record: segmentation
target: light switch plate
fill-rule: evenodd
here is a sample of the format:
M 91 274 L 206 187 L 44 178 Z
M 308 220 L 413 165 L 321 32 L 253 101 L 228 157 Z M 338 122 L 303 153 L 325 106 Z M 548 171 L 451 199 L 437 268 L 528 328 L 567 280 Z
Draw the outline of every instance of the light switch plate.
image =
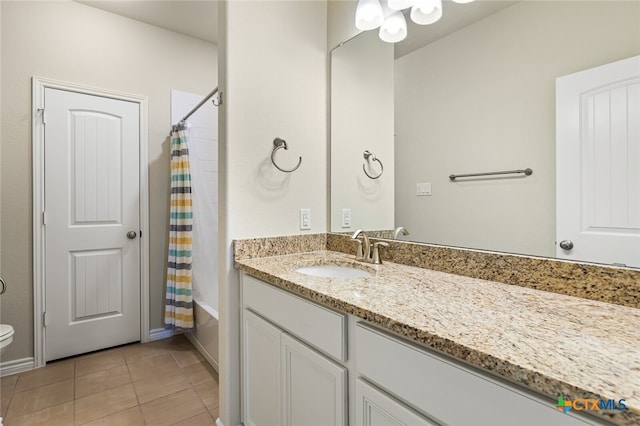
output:
M 416 195 L 419 196 L 430 196 L 432 195 L 431 188 L 431 184 L 430 182 L 428 183 L 417 183 L 416 186 Z

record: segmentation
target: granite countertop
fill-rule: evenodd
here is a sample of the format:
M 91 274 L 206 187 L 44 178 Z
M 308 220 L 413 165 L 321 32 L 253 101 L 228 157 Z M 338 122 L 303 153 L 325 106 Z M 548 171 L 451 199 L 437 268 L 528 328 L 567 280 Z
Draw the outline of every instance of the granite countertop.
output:
M 575 399 L 582 398 L 625 400 L 628 410 L 594 412 L 619 425 L 640 425 L 640 310 L 612 304 L 387 262 L 381 265 L 373 265 L 354 261 L 354 256 L 331 251 L 317 251 L 296 254 L 240 260 L 236 260 L 236 267 L 257 278 L 311 300 L 366 320 L 405 337 L 489 371 L 555 399 L 559 396 Z M 314 277 L 295 272 L 295 268 L 326 263 L 348 265 L 373 272 L 369 278 L 337 279 Z

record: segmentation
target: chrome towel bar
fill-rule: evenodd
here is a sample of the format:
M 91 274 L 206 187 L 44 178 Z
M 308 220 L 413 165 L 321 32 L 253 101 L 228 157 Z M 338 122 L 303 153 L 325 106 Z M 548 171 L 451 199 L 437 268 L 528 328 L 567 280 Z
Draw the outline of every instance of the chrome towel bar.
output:
M 452 174 L 448 177 L 451 181 L 455 181 L 458 178 L 467 177 L 490 176 L 494 175 L 517 174 L 523 174 L 526 176 L 532 175 L 533 171 L 530 167 L 525 169 L 505 171 L 489 172 L 480 173 L 464 174 Z

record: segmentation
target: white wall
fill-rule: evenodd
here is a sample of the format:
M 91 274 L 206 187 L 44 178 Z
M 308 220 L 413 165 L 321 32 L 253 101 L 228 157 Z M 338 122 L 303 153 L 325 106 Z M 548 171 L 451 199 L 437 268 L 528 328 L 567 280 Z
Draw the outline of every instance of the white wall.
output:
M 441 39 L 396 61 L 396 223 L 411 230 L 411 239 L 450 245 L 551 256 L 555 255 L 555 80 L 559 76 L 640 54 L 640 2 L 546 2 L 526 1 L 503 10 L 475 24 Z M 451 183 L 447 177 L 451 174 L 517 169 L 528 167 L 534 170 L 533 176 L 521 179 L 497 179 Z M 415 197 L 416 182 L 432 182 L 433 196 Z
M 389 230 L 394 228 L 394 69 L 394 49 L 392 44 L 381 42 L 376 31 L 368 31 L 350 40 L 331 52 L 331 195 L 330 199 L 331 213 L 331 231 L 342 232 L 361 228 L 367 230 Z M 351 227 L 342 226 L 342 209 L 351 209 Z M 373 152 L 383 165 L 383 169 L 378 162 L 367 161 L 362 157 L 365 150 Z M 367 178 L 362 168 L 366 164 L 368 173 L 375 176 L 383 170 L 383 175 L 376 179 Z
M 38 76 L 147 96 L 149 100 L 149 133 L 150 259 L 150 328 L 161 328 L 163 313 L 169 178 L 168 133 L 170 129 L 170 90 L 174 88 L 197 93 L 208 93 L 217 83 L 217 47 L 211 44 L 69 1 L 22 2 L 2 1 L 1 35 L 2 39 L 2 204 L 2 274 L 11 287 L 2 298 L 2 321 L 12 324 L 16 330 L 13 342 L 2 361 L 33 356 L 32 267 L 31 92 L 31 76 Z
M 221 419 L 225 425 L 235 425 L 240 421 L 238 272 L 232 266 L 232 240 L 251 237 L 325 232 L 327 227 L 326 213 L 327 173 L 327 98 L 326 1 L 233 1 L 220 3 L 220 85 L 225 99 L 220 111 L 220 220 L 221 224 L 220 271 L 221 394 L 220 405 Z M 299 156 L 303 157 L 302 165 L 295 173 L 285 174 L 273 168 L 270 158 L 275 136 L 287 140 L 290 150 L 278 152 L 277 158 L 285 168 L 295 165 Z M 311 208 L 311 231 L 299 231 L 298 221 L 300 208 Z

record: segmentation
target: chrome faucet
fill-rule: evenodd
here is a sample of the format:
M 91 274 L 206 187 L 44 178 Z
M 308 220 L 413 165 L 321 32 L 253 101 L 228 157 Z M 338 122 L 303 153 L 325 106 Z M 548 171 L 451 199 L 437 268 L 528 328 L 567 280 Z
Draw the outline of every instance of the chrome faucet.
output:
M 403 236 L 409 235 L 409 231 L 404 227 L 402 226 L 400 226 L 396 228 L 394 234 L 394 239 L 398 239 L 398 235 L 399 236 L 401 232 Z
M 365 232 L 361 229 L 357 229 L 352 236 L 351 239 L 357 242 L 358 246 L 356 256 L 356 260 L 377 264 L 381 264 L 382 262 L 379 255 L 379 246 L 388 247 L 389 243 L 378 241 L 371 243 L 371 241 Z M 362 234 L 362 242 L 357 238 Z
M 371 248 L 370 241 L 366 233 L 361 229 L 357 229 L 351 237 L 351 239 L 357 242 L 358 246 L 356 256 L 356 260 L 365 260 L 370 258 L 370 252 Z M 358 240 L 358 235 L 362 235 L 363 241 Z

